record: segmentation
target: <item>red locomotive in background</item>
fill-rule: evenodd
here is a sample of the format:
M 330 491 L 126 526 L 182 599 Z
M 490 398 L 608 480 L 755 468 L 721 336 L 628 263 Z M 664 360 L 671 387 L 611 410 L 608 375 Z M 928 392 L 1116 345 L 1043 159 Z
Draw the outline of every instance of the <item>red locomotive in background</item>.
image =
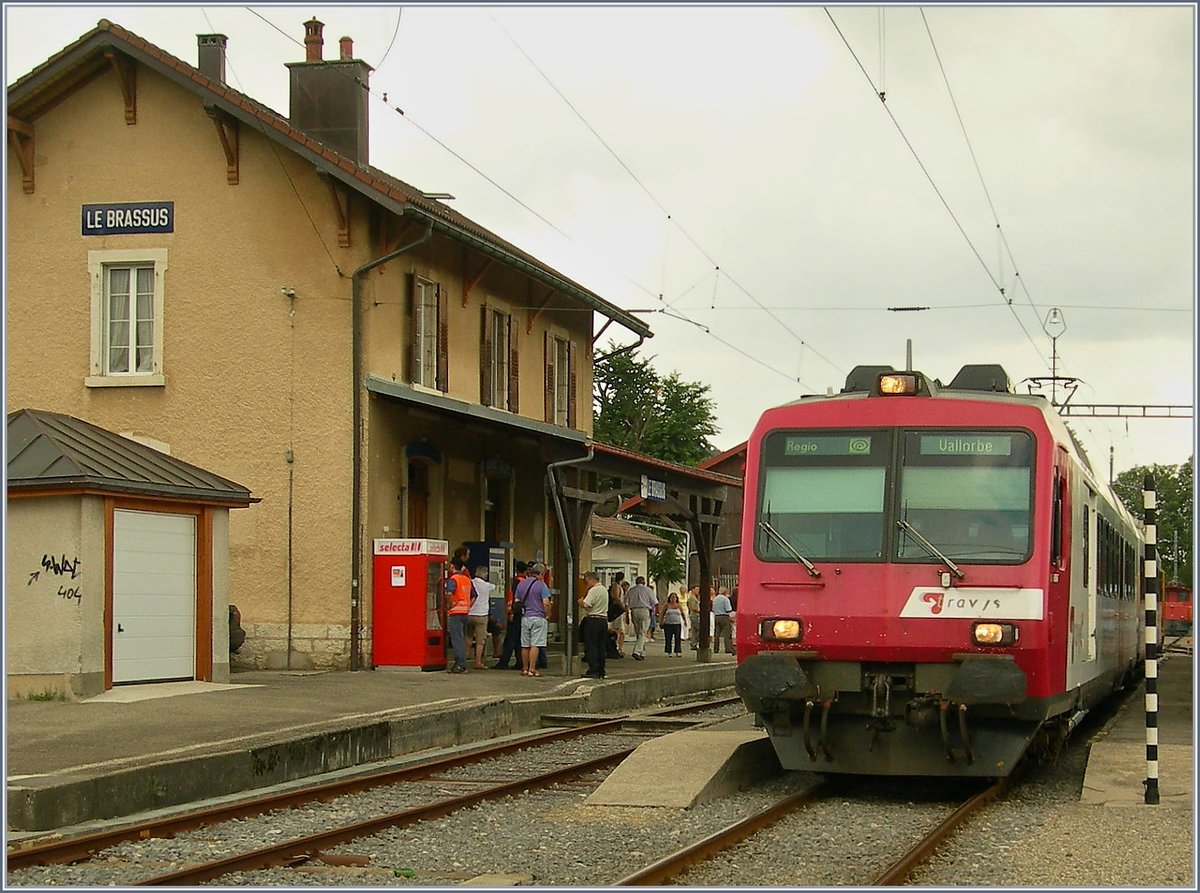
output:
M 1165 585 L 1162 590 L 1164 594 L 1160 606 L 1160 617 L 1166 635 L 1177 636 L 1190 634 L 1192 629 L 1192 589 L 1178 582 L 1172 582 Z
M 810 397 L 764 412 L 748 443 L 737 625 L 737 689 L 766 730 L 784 767 L 829 773 L 1000 777 L 1008 774 L 1033 742 L 1056 746 L 1092 706 L 1140 676 L 1144 654 L 1141 526 L 1094 470 L 1073 435 L 1045 397 L 1017 395 L 1001 366 L 965 366 L 948 386 L 914 371 L 895 372 L 889 367 L 856 367 L 838 395 Z

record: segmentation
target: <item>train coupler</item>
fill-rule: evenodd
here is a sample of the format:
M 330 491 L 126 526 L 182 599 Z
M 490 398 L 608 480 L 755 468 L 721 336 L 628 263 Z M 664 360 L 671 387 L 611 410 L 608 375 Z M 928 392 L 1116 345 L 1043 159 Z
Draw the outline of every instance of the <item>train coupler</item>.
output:
M 814 701 L 810 699 L 805 702 L 802 726 L 804 747 L 809 757 L 810 762 L 816 762 L 817 756 L 810 739 L 810 724 L 811 716 L 814 706 Z
M 961 744 L 961 749 L 968 765 L 972 765 L 976 759 L 971 747 L 969 731 L 967 723 L 967 705 L 963 704 L 954 705 L 951 701 L 939 701 L 939 726 L 943 745 L 946 751 L 947 759 L 952 765 L 958 761 L 955 752 L 956 748 L 951 741 L 948 717 L 949 710 L 954 706 L 957 716 L 957 728 Z
M 828 745 L 827 731 L 828 727 L 828 721 L 833 701 L 827 698 L 822 704 L 822 712 L 820 726 L 820 735 L 818 743 L 818 748 L 824 755 L 827 762 L 832 762 L 834 758 L 832 753 Z

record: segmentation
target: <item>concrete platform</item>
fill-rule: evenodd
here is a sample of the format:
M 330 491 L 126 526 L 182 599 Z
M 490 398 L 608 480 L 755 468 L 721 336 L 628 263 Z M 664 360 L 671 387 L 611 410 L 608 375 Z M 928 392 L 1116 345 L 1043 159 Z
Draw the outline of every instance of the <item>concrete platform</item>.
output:
M 732 655 L 712 655 L 709 661 L 667 659 L 659 644 L 648 649 L 646 661 L 609 660 L 605 681 L 555 674 L 562 655 L 549 654 L 550 670 L 533 679 L 512 670 L 473 670 L 463 674 L 408 672 L 236 672 L 227 686 L 191 682 L 119 687 L 97 698 L 80 702 L 6 701 L 7 831 L 35 833 L 264 788 L 303 778 L 435 749 L 495 739 L 540 728 L 543 714 L 616 714 L 650 706 L 665 699 L 722 691 L 732 694 L 735 664 Z
M 782 770 L 765 730 L 751 728 L 752 718 L 746 717 L 744 722 L 676 732 L 648 741 L 640 746 L 613 771 L 585 800 L 587 805 L 686 808 L 715 800 L 751 786 L 764 778 L 779 774 Z
M 1159 803 L 1148 808 L 1172 807 L 1194 809 L 1194 665 L 1191 653 L 1172 652 L 1158 662 L 1158 773 Z M 1081 803 L 1087 805 L 1122 806 L 1145 806 L 1145 783 L 1149 769 L 1146 759 L 1146 720 L 1145 687 L 1143 683 L 1138 695 L 1127 702 L 1090 747 Z

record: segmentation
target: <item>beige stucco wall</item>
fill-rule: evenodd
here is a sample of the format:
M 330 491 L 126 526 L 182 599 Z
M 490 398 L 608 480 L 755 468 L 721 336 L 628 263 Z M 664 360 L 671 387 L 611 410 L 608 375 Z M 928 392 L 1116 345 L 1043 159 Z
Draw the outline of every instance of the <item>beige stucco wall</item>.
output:
M 154 75 L 139 67 L 136 126 L 125 125 L 122 95 L 111 73 L 98 77 L 36 121 L 36 192 L 23 194 L 20 166 L 8 148 L 7 398 L 9 409 L 32 407 L 67 413 L 114 431 L 145 435 L 168 445 L 172 455 L 245 485 L 262 502 L 228 516 L 228 600 L 240 608 L 248 637 L 233 666 L 284 666 L 290 632 L 294 666 L 348 667 L 351 588 L 352 387 L 351 372 L 351 271 L 383 253 L 362 198 L 351 201 L 351 247 L 339 247 L 334 205 L 312 165 L 245 125 L 240 128 L 240 184 L 227 185 L 225 159 L 213 126 L 196 95 Z M 542 419 L 544 383 L 542 340 L 547 327 L 572 339 L 577 353 L 577 428 L 591 432 L 590 312 L 544 310 L 528 331 L 529 279 L 494 263 L 462 306 L 463 284 L 476 276 L 484 261 L 442 236 L 366 275 L 363 290 L 364 372 L 402 381 L 408 340 L 407 277 L 416 268 L 447 286 L 451 340 L 449 397 L 479 401 L 480 302 L 486 299 L 510 304 L 520 344 L 520 414 Z M 135 248 L 167 249 L 163 341 L 165 387 L 87 387 L 91 325 L 88 251 Z M 411 437 L 393 417 L 387 434 L 372 420 L 362 432 L 367 510 L 362 515 L 362 592 L 370 590 L 371 538 L 398 519 L 393 501 L 404 460 L 388 453 Z M 474 447 L 445 451 L 438 522 L 446 539 L 461 540 L 480 527 L 480 480 Z M 175 204 L 175 232 L 161 235 L 81 236 L 81 204 L 171 199 Z M 522 513 L 514 536 L 524 549 L 553 527 L 543 502 L 544 460 L 510 459 L 523 467 L 516 479 Z M 363 644 L 369 644 L 369 612 L 364 610 Z M 474 432 L 462 432 L 459 444 L 473 444 Z M 401 240 L 419 236 L 421 227 L 410 227 Z
M 8 499 L 7 503 L 6 594 L 6 673 L 9 698 L 49 696 L 68 698 L 97 694 L 103 690 L 104 672 L 103 610 L 104 606 L 104 526 L 103 503 L 98 497 L 61 497 Z M 61 596 L 75 592 L 79 598 Z
M 212 682 L 224 683 L 229 682 L 230 668 L 228 617 L 230 571 L 229 566 L 229 510 L 221 509 L 212 512 L 212 621 Z

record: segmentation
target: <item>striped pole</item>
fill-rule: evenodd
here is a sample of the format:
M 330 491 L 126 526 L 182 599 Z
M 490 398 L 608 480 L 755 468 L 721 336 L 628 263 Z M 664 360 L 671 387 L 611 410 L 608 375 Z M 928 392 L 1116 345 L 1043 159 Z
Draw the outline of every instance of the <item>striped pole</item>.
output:
M 1144 517 L 1146 541 L 1144 566 L 1145 584 L 1145 681 L 1147 777 L 1145 783 L 1144 803 L 1151 805 L 1159 805 L 1158 768 L 1158 696 L 1157 692 L 1158 664 L 1157 595 L 1158 588 L 1155 481 L 1152 474 L 1147 473 L 1144 478 L 1143 487 Z

